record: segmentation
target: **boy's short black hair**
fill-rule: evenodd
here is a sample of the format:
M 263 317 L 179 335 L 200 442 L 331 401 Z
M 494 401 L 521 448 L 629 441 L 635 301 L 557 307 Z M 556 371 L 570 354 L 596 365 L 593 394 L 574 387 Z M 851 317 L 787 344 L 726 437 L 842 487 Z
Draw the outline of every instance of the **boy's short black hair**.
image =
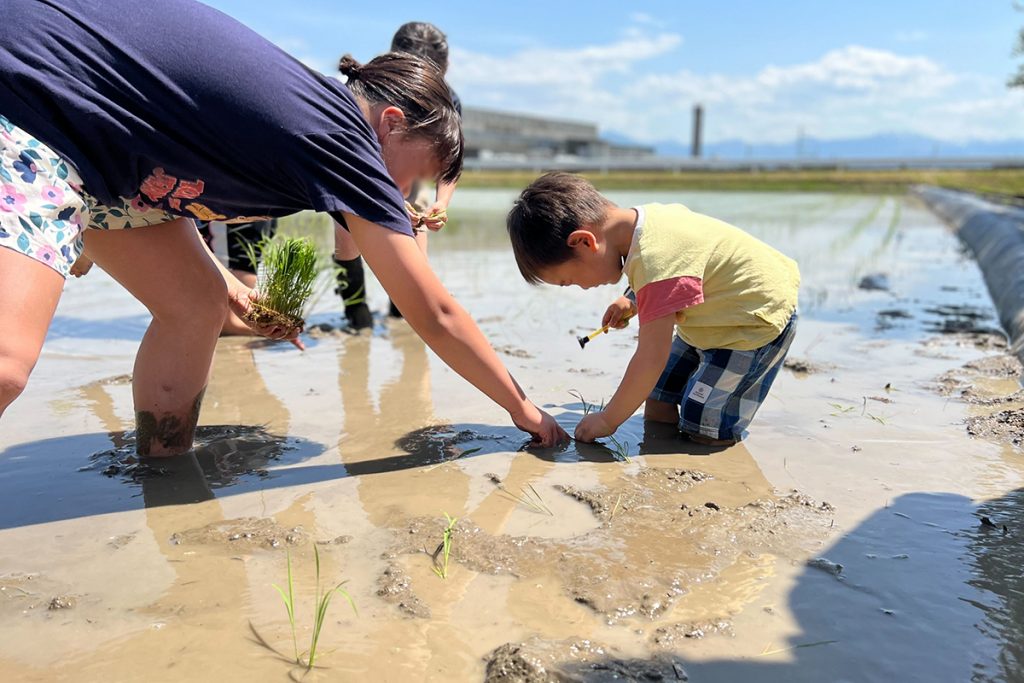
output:
M 578 175 L 562 172 L 552 172 L 541 176 L 523 190 L 507 216 L 507 227 L 517 264 L 524 279 L 531 284 L 541 284 L 540 270 L 566 262 L 573 257 L 572 248 L 567 245 L 568 236 L 578 229 L 595 226 L 603 222 L 613 204 L 598 192 L 590 182 Z

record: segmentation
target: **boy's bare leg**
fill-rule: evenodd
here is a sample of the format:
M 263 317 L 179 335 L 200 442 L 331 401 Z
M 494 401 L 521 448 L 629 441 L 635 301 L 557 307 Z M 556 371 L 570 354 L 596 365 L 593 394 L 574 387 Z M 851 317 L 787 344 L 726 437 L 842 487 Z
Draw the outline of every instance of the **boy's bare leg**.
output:
M 158 226 L 110 231 L 94 231 L 89 236 L 90 257 L 148 308 L 154 317 L 139 347 L 134 370 L 133 385 L 137 425 L 136 448 L 140 455 L 161 456 L 185 452 L 191 446 L 218 336 L 227 314 L 227 286 L 222 276 L 210 258 L 192 221 L 179 219 Z
M 687 438 L 696 443 L 709 446 L 731 446 L 736 444 L 737 440 L 724 440 L 716 439 L 697 434 L 686 433 Z
M 679 418 L 679 410 L 676 404 L 670 403 L 648 398 L 645 403 L 644 410 L 644 419 L 650 421 L 677 425 Z
M 21 394 L 36 363 L 52 318 L 64 286 L 64 278 L 53 269 L 23 254 L 7 248 L 0 248 L 0 290 L 3 294 L 3 302 L 0 306 L 0 329 L 5 331 L 0 336 L 0 415 Z

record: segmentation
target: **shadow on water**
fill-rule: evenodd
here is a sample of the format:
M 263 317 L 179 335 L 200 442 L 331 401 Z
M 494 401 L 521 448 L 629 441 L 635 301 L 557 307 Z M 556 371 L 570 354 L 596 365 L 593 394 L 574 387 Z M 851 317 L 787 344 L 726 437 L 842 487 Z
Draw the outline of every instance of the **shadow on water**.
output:
M 689 661 L 677 656 L 636 660 L 606 659 L 584 667 L 568 663 L 564 670 L 585 681 L 611 681 L 610 671 L 627 680 L 643 680 L 642 671 L 660 671 L 657 680 L 730 681 L 788 682 L 849 681 L 991 681 L 1018 683 L 1024 680 L 1024 488 L 979 505 L 964 497 L 950 494 L 912 493 L 900 497 L 874 514 L 820 555 L 841 566 L 838 573 L 821 570 L 835 565 L 822 563 L 804 568 L 787 600 L 800 631 L 786 641 L 746 643 L 743 649 L 762 653 L 738 659 Z
M 152 319 L 149 314 L 139 314 L 117 317 L 105 318 L 96 320 L 62 315 L 54 316 L 47 334 L 49 340 L 65 338 L 74 339 L 99 340 L 114 340 L 137 341 L 141 340 Z
M 223 495 L 332 480 L 346 476 L 343 465 L 327 465 L 279 468 L 302 462 L 323 452 L 325 446 L 305 439 L 272 435 L 260 426 L 199 426 L 195 446 L 189 453 L 169 458 L 141 458 L 135 455 L 132 432 L 65 436 L 22 444 L 0 452 L 0 488 L 5 502 L 0 517 L 0 528 L 9 528 L 156 506 L 195 503 Z

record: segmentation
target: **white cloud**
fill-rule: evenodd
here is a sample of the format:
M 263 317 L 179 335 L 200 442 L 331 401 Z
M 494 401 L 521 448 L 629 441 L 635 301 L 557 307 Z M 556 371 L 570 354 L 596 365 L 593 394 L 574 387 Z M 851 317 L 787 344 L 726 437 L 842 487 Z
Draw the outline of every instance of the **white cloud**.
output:
M 508 57 L 500 57 L 477 53 L 456 47 L 452 50 L 449 78 L 458 89 L 479 87 L 492 89 L 511 86 L 552 87 L 593 87 L 604 75 L 629 73 L 635 63 L 672 51 L 682 43 L 681 36 L 669 33 L 647 35 L 638 28 L 626 29 L 622 38 L 616 42 L 573 49 L 533 48 L 522 50 Z
M 1011 92 L 989 77 L 954 73 L 932 59 L 855 45 L 834 49 L 811 61 L 786 65 L 770 64 L 748 74 L 697 73 L 687 69 L 666 72 L 653 70 L 682 44 L 682 36 L 647 26 L 642 16 L 634 15 L 631 23 L 615 41 L 572 49 L 530 48 L 501 57 L 455 49 L 449 76 L 467 104 L 511 109 L 524 112 L 597 122 L 602 128 L 621 132 L 642 141 L 673 140 L 688 142 L 692 104 L 705 104 L 707 141 L 740 138 L 754 143 L 792 140 L 800 128 L 809 136 L 835 138 L 906 132 L 948 139 L 1024 137 L 1020 114 L 1024 94 Z

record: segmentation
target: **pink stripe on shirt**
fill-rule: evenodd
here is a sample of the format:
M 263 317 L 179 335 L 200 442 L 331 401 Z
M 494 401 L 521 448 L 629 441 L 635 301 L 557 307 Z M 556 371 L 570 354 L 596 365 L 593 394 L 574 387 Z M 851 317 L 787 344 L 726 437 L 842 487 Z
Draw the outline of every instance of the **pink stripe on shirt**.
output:
M 704 301 L 701 278 L 692 276 L 682 276 L 649 283 L 637 292 L 637 305 L 640 324 L 672 314 L 691 306 L 699 304 Z

